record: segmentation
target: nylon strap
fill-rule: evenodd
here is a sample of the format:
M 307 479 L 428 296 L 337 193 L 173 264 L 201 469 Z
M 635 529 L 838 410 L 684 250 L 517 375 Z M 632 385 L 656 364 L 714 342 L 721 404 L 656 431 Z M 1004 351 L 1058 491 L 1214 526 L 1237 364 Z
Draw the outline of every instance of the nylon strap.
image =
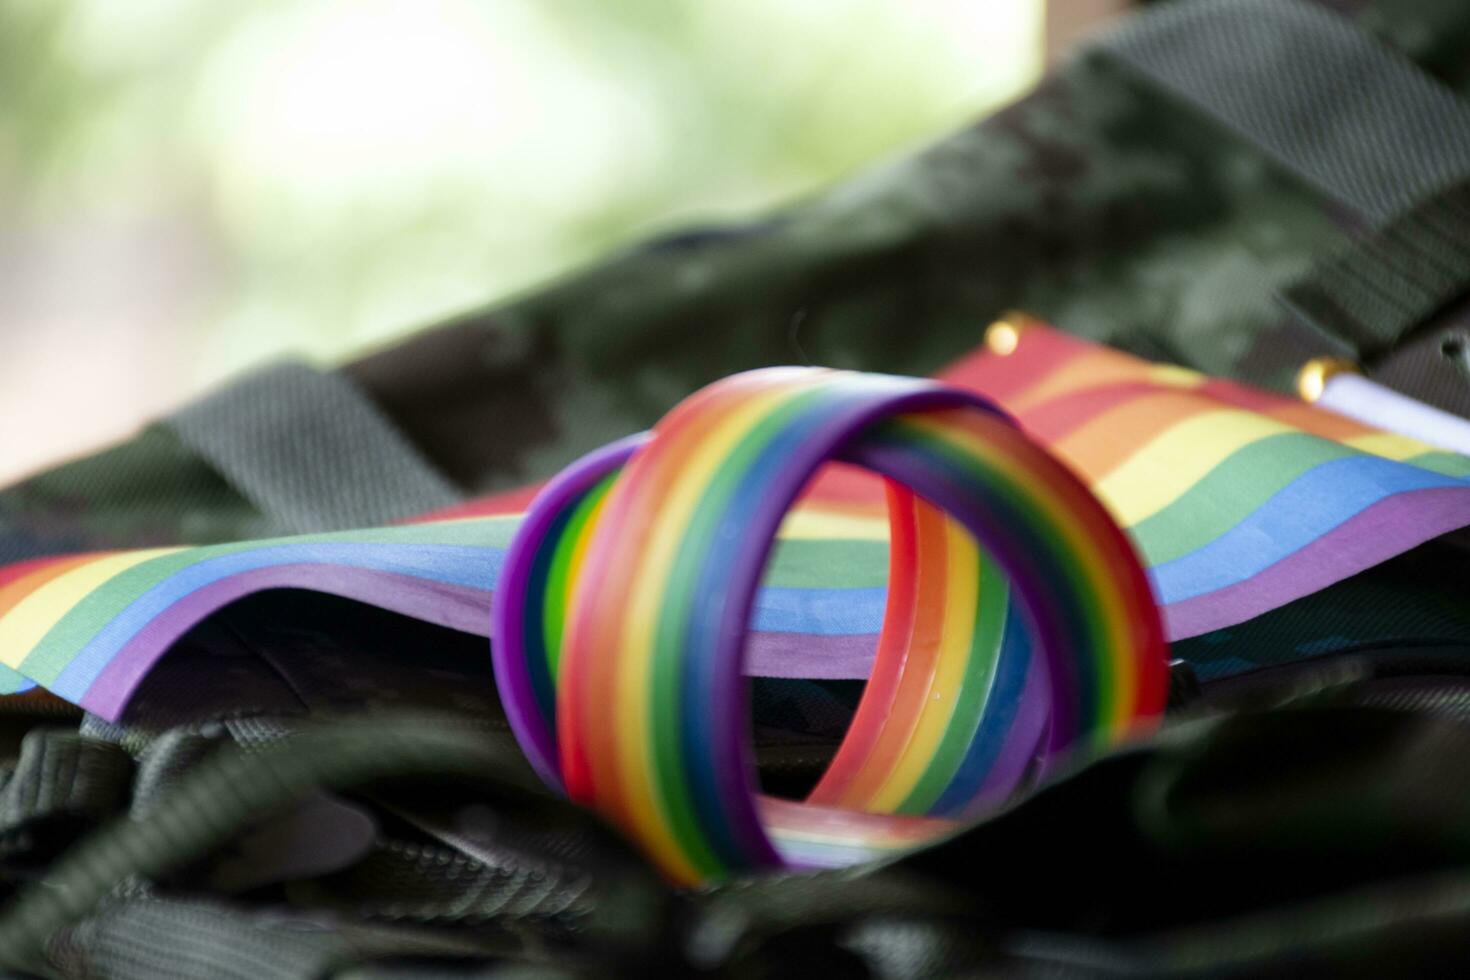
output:
M 164 423 L 194 452 L 211 464 L 238 492 L 287 531 L 307 532 L 377 525 L 458 502 L 461 496 L 346 377 L 295 363 L 282 363 L 248 374 L 231 385 L 182 409 Z
M 297 924 L 220 905 L 153 898 L 147 901 L 123 902 L 104 910 L 65 939 L 63 960 L 72 968 L 67 973 L 102 980 L 186 980 L 203 976 L 223 980 L 293 980 L 304 977 L 323 977 L 361 958 L 362 953 L 339 934 L 324 929 L 308 930 Z
M 128 795 L 132 769 L 131 760 L 119 746 L 63 730 L 33 729 L 24 738 L 16 767 L 0 788 L 0 833 L 8 833 L 49 817 L 63 816 L 102 819 L 122 810 Z
M 1257 146 L 1290 171 L 1376 226 L 1470 172 L 1470 107 L 1404 57 L 1319 5 L 1298 0 L 1181 0 L 1128 21 L 1122 29 L 1101 41 L 1101 49 L 1132 71 L 1186 101 Z
M 0 913 L 0 966 L 35 969 L 44 965 L 47 954 L 65 955 L 64 928 L 80 923 L 121 883 L 136 875 L 149 880 L 198 860 L 243 830 L 280 811 L 315 788 L 343 789 L 409 774 L 479 782 L 494 792 L 489 802 L 537 801 L 548 806 L 543 789 L 514 752 L 479 729 L 434 716 L 402 716 L 365 722 L 347 722 L 295 735 L 280 743 L 252 752 L 226 748 L 192 770 L 149 808 L 145 819 L 114 821 L 68 851 L 38 884 L 28 889 Z M 635 885 L 652 887 L 652 879 L 635 881 L 625 874 L 615 882 L 623 903 L 638 907 Z M 616 922 L 619 908 L 604 895 L 587 895 L 588 909 Z M 542 881 L 538 901 L 556 903 L 559 893 L 551 882 Z M 594 822 L 587 817 L 585 829 L 590 832 Z M 317 955 L 314 946 L 303 953 Z
M 1470 289 L 1470 181 L 1464 181 L 1428 198 L 1379 229 L 1318 264 L 1307 276 L 1286 288 L 1282 295 L 1291 307 L 1315 326 L 1350 345 L 1360 360 L 1370 360 L 1396 347 L 1408 333 Z

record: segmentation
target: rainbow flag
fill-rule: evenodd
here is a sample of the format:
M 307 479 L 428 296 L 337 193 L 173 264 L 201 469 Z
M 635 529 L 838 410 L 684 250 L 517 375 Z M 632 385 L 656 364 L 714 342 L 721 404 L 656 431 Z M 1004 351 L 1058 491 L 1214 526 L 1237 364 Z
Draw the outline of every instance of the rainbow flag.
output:
M 1130 535 L 1145 561 L 1172 640 L 1239 623 L 1315 591 L 1470 522 L 1470 459 L 1289 399 L 1171 366 L 1153 364 L 1027 321 L 939 375 L 1001 403 L 1084 479 Z M 111 720 L 119 716 L 141 679 L 179 636 L 224 604 L 262 589 L 292 587 L 342 595 L 447 627 L 487 634 L 490 597 L 526 491 L 473 503 L 406 525 L 263 541 L 43 558 L 0 569 L 0 692 L 16 692 L 38 684 Z M 754 611 L 747 671 L 760 677 L 863 678 L 870 668 L 885 605 L 888 527 L 881 483 L 840 463 L 822 473 L 787 519 Z

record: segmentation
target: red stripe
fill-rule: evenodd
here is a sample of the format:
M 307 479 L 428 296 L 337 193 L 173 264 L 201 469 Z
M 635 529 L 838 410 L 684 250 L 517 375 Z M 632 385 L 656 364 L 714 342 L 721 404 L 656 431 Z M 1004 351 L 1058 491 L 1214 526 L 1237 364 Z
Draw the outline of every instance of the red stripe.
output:
M 1119 384 L 1090 388 L 1064 395 L 1036 406 L 1018 415 L 1018 419 L 1029 435 L 1045 443 L 1054 443 L 1070 435 L 1080 427 L 1109 411 L 1142 396 L 1157 393 L 1161 387 L 1150 382 L 1134 381 Z
M 858 775 L 881 734 L 903 674 L 916 615 L 918 555 L 917 497 L 904 485 L 885 480 L 889 509 L 889 583 L 884 617 L 872 671 L 849 728 L 834 758 L 808 798 L 810 802 L 837 806 L 842 802 L 853 779 Z
M 577 601 L 569 619 L 560 684 L 558 722 L 564 774 L 569 794 L 575 799 L 595 803 L 605 814 L 629 828 L 631 824 L 618 754 L 619 710 L 617 687 L 621 635 L 627 618 L 629 597 L 640 570 L 629 558 L 641 553 L 628 542 L 643 542 L 659 518 L 669 491 L 692 450 L 733 407 L 771 384 L 754 385 L 738 378 L 700 391 L 675 408 L 655 429 L 656 437 L 633 457 L 613 487 L 588 548 L 578 579 L 598 585 L 591 595 Z
M 907 647 L 897 688 L 888 710 L 880 717 L 881 732 L 868 755 L 844 792 L 843 803 L 864 810 L 901 760 L 926 705 L 933 678 L 939 664 L 949 577 L 948 516 L 940 509 L 916 497 L 915 506 L 917 535 L 915 561 L 918 577 L 912 627 L 908 630 Z
M 1039 327 L 1024 329 L 1021 342 L 1013 353 L 1003 356 L 995 355 L 982 345 L 936 374 L 937 379 L 958 387 L 979 393 L 1004 404 L 1047 376 L 1072 359 L 1099 350 L 1097 346 L 1063 333 Z

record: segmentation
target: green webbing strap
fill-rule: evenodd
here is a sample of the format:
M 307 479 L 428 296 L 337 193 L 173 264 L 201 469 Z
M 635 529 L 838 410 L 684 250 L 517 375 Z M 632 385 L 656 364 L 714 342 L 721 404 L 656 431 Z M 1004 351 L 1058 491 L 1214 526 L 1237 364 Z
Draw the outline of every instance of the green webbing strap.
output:
M 592 913 L 585 903 L 593 890 L 531 868 L 505 867 L 484 863 L 447 846 L 390 839 L 378 842 L 367 856 L 329 881 L 312 883 L 313 896 L 364 918 L 409 923 L 441 924 L 474 923 L 497 919 L 543 921 L 549 924 L 562 917 L 572 923 Z
M 1128 69 L 1196 107 L 1268 154 L 1278 163 L 1371 224 L 1385 222 L 1441 188 L 1470 174 L 1470 106 L 1405 58 L 1319 4 L 1298 0 L 1179 0 L 1136 17 L 1103 41 L 1099 48 Z
M 319 372 L 299 363 L 284 363 L 256 371 L 177 412 L 163 424 L 218 471 L 229 484 L 283 530 L 305 532 L 377 525 L 458 502 L 462 496 L 392 425 L 378 408 L 341 373 Z
M 1470 289 L 1470 183 L 1467 179 L 1434 194 L 1341 252 L 1319 263 L 1308 275 L 1287 287 L 1282 296 L 1292 308 L 1318 328 L 1349 345 L 1359 360 L 1371 360 L 1395 348 L 1408 333 Z
M 146 819 L 114 821 L 58 859 L 44 878 L 18 896 L 0 915 L 0 966 L 38 970 L 54 955 L 67 955 L 63 929 L 88 917 L 117 886 L 135 877 L 153 879 L 196 862 L 245 829 L 318 788 L 343 789 L 402 776 L 447 778 L 486 786 L 492 799 L 524 806 L 567 806 L 551 800 L 520 758 L 477 728 L 434 717 L 402 717 L 345 723 L 296 735 L 260 749 L 225 749 L 183 777 L 148 809 Z M 617 902 L 608 894 L 588 895 L 583 929 L 624 929 L 629 907 L 648 907 L 655 885 L 651 872 L 643 880 L 622 873 L 604 884 L 618 891 Z M 567 902 L 556 868 L 548 868 L 538 900 L 559 913 Z M 580 893 L 589 887 L 578 875 L 566 884 Z M 539 906 L 522 902 L 516 911 L 524 916 Z M 585 832 L 596 829 L 589 816 Z
M 482 937 L 412 926 L 350 925 L 322 930 L 319 923 L 203 899 L 174 899 L 151 896 L 144 900 L 118 902 L 107 906 L 68 935 L 52 956 L 64 975 L 99 980 L 323 980 L 366 960 L 388 957 L 448 962 L 468 957 L 485 958 L 494 950 Z
M 1100 49 L 1131 72 L 1198 109 L 1261 150 L 1283 168 L 1316 189 L 1372 230 L 1283 291 L 1283 298 L 1292 309 L 1361 360 L 1372 360 L 1393 349 L 1414 329 L 1470 288 L 1470 105 L 1408 59 L 1320 4 L 1297 0 L 1180 0 L 1136 18 L 1101 43 Z
M 132 765 L 128 755 L 115 745 L 62 730 L 35 729 L 27 733 L 22 742 L 20 757 L 8 779 L 0 778 L 0 835 L 8 834 L 44 819 L 63 816 L 99 820 L 121 811 L 128 797 Z
M 63 976 L 84 976 L 92 980 L 191 980 L 208 976 L 212 980 L 295 980 L 323 976 L 360 958 L 362 953 L 337 932 L 308 930 L 245 911 L 202 903 L 151 899 L 114 904 L 80 927 L 60 960 L 64 961 Z

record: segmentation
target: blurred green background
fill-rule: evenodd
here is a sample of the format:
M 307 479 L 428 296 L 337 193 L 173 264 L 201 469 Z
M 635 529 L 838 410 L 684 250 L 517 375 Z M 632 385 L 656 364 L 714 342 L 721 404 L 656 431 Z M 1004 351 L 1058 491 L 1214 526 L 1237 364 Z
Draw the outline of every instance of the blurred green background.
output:
M 243 367 L 289 350 L 327 361 L 547 279 L 633 239 L 687 221 L 749 214 L 832 181 L 880 157 L 912 149 L 1020 92 L 1042 68 L 1042 0 L 0 0 L 0 482 L 117 436 Z

